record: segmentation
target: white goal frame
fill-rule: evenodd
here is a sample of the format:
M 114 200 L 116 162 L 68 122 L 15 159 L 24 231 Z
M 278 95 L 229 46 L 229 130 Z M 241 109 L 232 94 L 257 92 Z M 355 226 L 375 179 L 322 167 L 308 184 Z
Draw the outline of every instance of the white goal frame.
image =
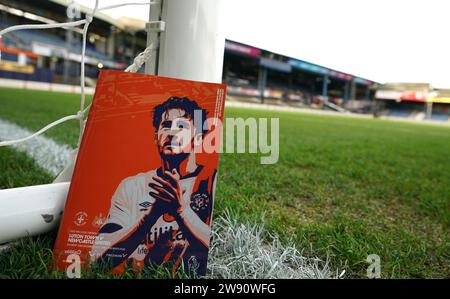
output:
M 146 26 L 148 47 L 144 53 L 152 55 L 141 55 L 135 60 L 151 58 L 146 63 L 145 70 L 147 74 L 184 79 L 217 83 L 222 82 L 222 67 L 223 63 L 225 39 L 222 31 L 220 9 L 223 0 L 161 0 L 149 2 L 150 9 L 150 19 Z M 64 207 L 69 187 L 76 155 L 75 154 L 61 174 L 50 184 L 0 190 L 0 244 L 16 240 L 23 237 L 36 235 L 47 232 L 55 228 L 59 223 Z M 82 58 L 82 76 L 84 76 L 84 63 Z M 84 96 L 82 95 L 81 111 L 83 110 Z M 70 116 L 65 119 L 77 119 L 77 116 Z M 82 92 L 85 86 L 82 79 Z M 96 15 L 91 16 L 87 15 L 87 19 Z M 180 46 L 185 51 L 180 51 Z M 94 12 L 98 10 L 96 5 Z M 78 21 L 80 25 L 85 24 Z

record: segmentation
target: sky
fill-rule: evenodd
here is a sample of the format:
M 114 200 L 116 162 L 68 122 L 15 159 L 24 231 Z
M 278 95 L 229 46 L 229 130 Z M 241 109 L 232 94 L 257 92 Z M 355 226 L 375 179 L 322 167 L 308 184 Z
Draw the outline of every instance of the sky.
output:
M 450 88 L 450 24 L 449 20 L 450 1 L 445 0 L 289 0 L 222 0 L 223 24 L 224 35 L 228 39 L 240 42 L 328 67 L 382 83 L 389 82 L 422 82 L 431 83 L 435 87 Z M 138 18 L 148 20 L 148 9 L 141 6 L 129 6 L 104 12 L 115 18 L 122 16 Z M 100 6 L 123 3 L 127 0 L 100 0 Z M 75 0 L 84 5 L 90 7 L 94 5 L 94 0 Z

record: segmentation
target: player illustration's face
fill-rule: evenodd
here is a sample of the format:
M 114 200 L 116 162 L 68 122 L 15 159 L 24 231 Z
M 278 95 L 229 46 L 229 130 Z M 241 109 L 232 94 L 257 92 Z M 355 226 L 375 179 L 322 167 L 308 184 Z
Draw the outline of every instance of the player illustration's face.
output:
M 162 114 L 162 118 L 157 133 L 157 144 L 160 154 L 164 156 L 168 156 L 177 155 L 183 153 L 188 153 L 192 151 L 194 142 L 195 132 L 194 121 L 189 117 L 185 116 L 186 112 L 182 109 L 169 109 Z

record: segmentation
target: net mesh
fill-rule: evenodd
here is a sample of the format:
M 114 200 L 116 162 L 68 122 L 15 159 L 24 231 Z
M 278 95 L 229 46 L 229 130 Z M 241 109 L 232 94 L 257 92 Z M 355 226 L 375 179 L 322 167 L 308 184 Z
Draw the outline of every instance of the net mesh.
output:
M 78 141 L 78 146 L 80 145 L 84 129 L 85 121 L 85 113 L 89 110 L 89 106 L 85 107 L 85 99 L 86 95 L 85 88 L 85 63 L 86 43 L 89 26 L 91 24 L 96 13 L 110 9 L 133 5 L 145 5 L 147 6 L 160 3 L 156 1 L 144 2 L 133 2 L 99 7 L 99 0 L 96 0 L 91 12 L 86 14 L 84 19 L 70 22 L 47 24 L 28 24 L 12 26 L 4 29 L 0 31 L 0 40 L 6 34 L 14 31 L 27 29 L 35 30 L 57 28 L 72 28 L 80 26 L 83 26 L 82 33 L 81 67 L 80 82 L 81 93 L 80 96 L 80 110 L 75 114 L 65 116 L 48 124 L 41 129 L 28 136 L 21 138 L 12 140 L 0 141 L 0 146 L 9 146 L 24 142 L 40 135 L 44 133 L 51 128 L 70 120 L 78 120 L 80 124 L 80 131 Z M 153 44 L 150 44 L 146 49 L 135 58 L 133 62 L 124 72 L 137 72 L 142 66 L 151 56 L 154 49 Z

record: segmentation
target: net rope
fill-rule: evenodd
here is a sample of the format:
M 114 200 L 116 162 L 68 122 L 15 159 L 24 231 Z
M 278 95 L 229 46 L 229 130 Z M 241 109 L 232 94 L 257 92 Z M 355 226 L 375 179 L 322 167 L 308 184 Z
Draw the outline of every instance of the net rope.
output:
M 99 0 L 95 0 L 95 5 L 91 12 L 86 14 L 84 19 L 76 21 L 70 22 L 46 24 L 28 24 L 12 26 L 4 29 L 0 31 L 0 40 L 5 34 L 19 30 L 32 30 L 58 28 L 68 28 L 77 27 L 83 24 L 82 38 L 81 61 L 80 88 L 81 86 L 80 105 L 80 110 L 75 114 L 66 116 L 48 124 L 41 129 L 30 135 L 23 138 L 12 140 L 0 141 L 0 146 L 9 146 L 24 142 L 40 135 L 44 133 L 48 130 L 60 124 L 70 120 L 79 120 L 80 126 L 80 130 L 77 148 L 80 145 L 84 129 L 85 121 L 85 113 L 89 110 L 90 106 L 85 107 L 85 65 L 86 43 L 89 25 L 91 24 L 96 13 L 101 11 L 133 5 L 144 5 L 148 6 L 159 3 L 158 1 L 142 2 L 133 2 L 99 7 Z M 156 47 L 154 44 L 150 44 L 145 50 L 136 57 L 131 65 L 127 67 L 124 71 L 134 73 L 138 71 L 146 61 L 148 61 Z

